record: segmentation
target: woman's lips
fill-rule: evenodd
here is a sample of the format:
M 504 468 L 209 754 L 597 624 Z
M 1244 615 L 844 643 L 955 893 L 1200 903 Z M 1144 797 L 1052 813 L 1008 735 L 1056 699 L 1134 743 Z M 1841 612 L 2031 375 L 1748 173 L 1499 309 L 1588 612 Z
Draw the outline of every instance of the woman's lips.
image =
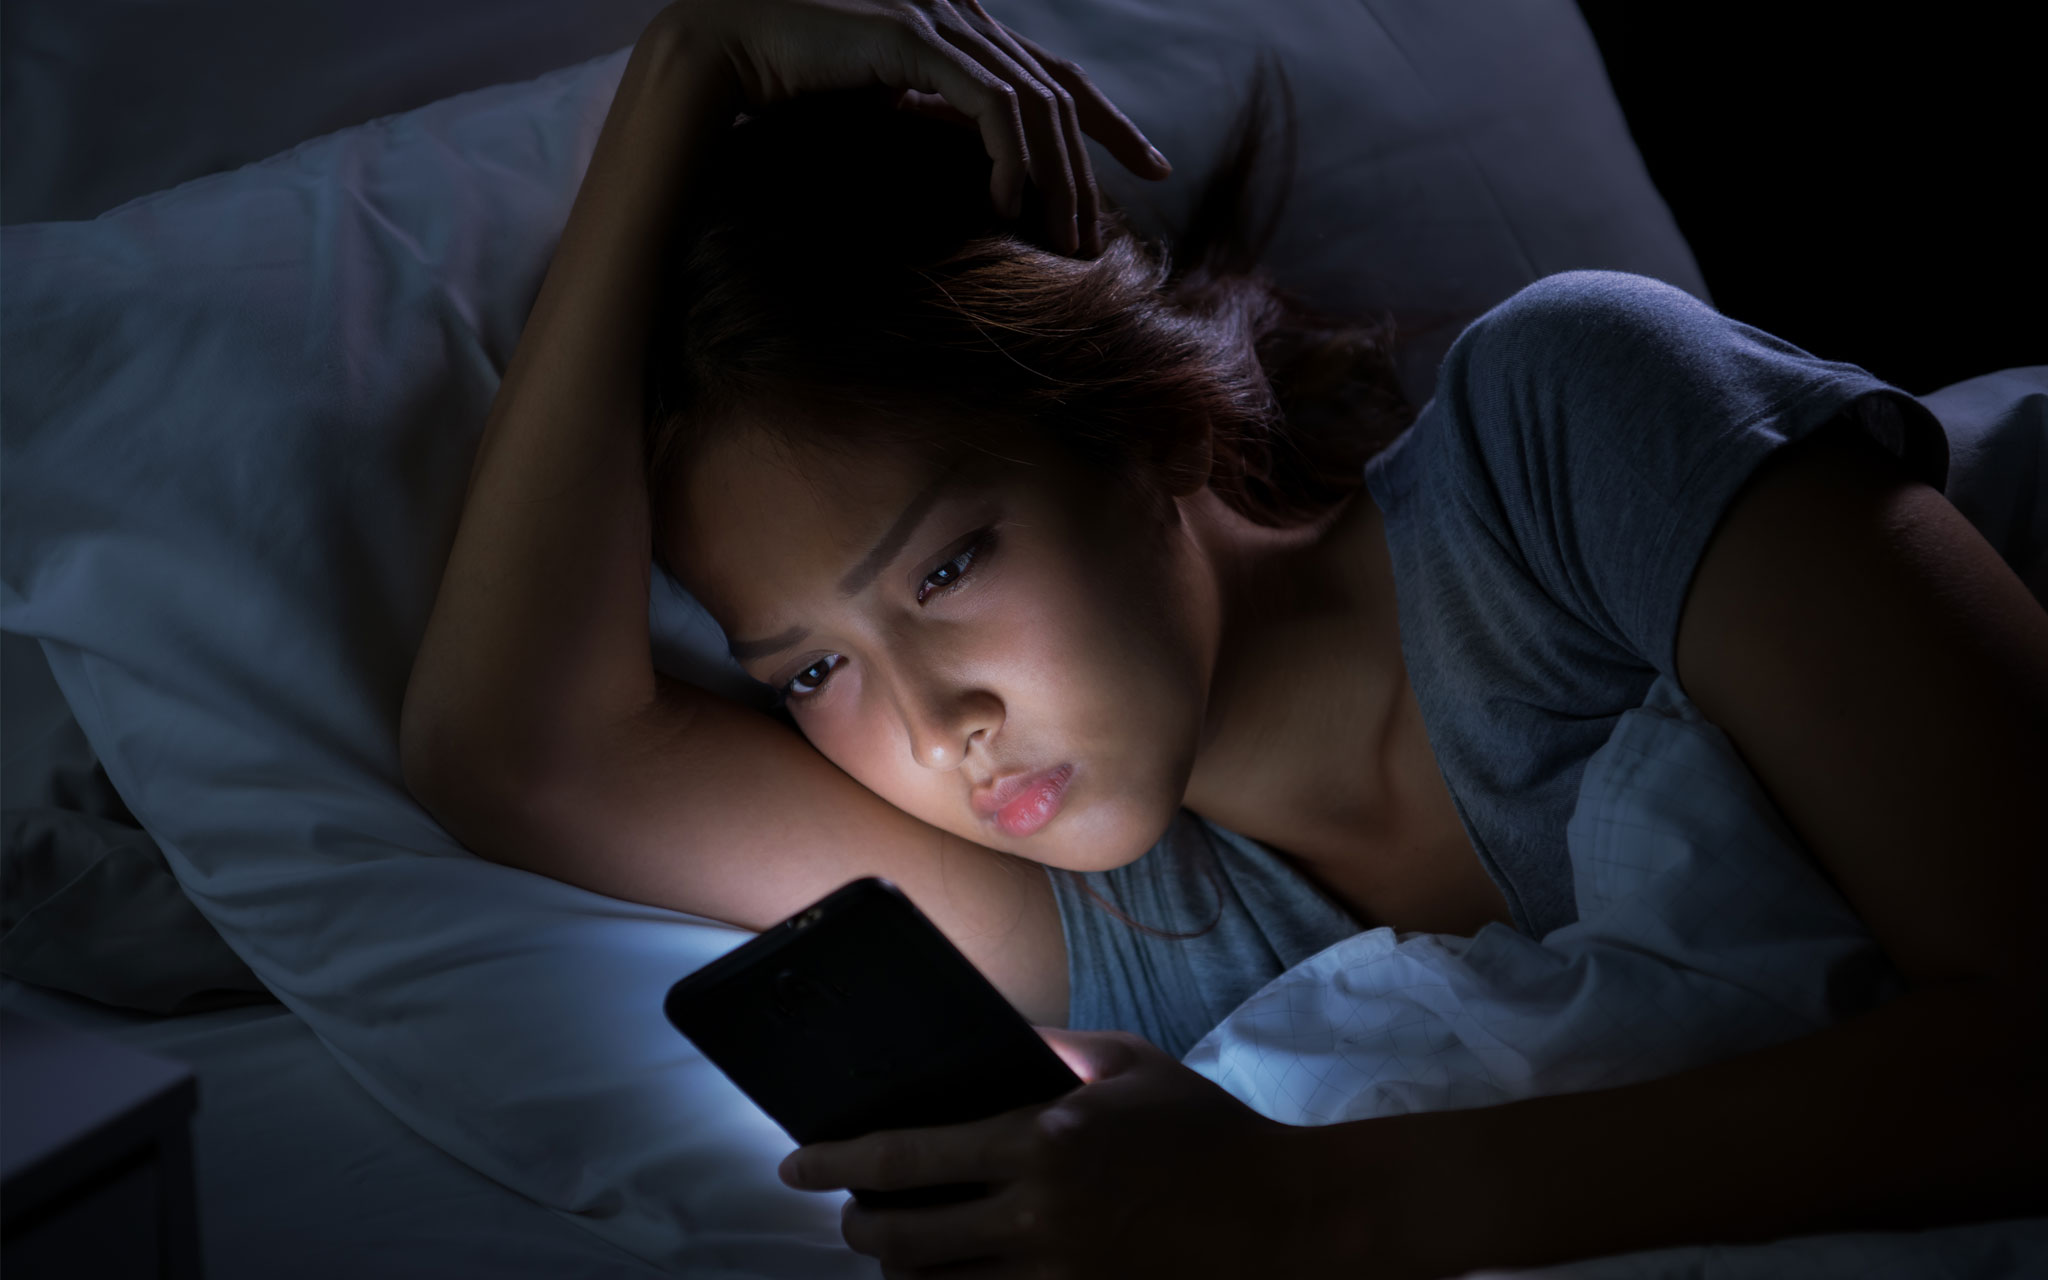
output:
M 1059 811 L 1064 792 L 1073 773 L 1072 764 L 1063 764 L 1056 768 L 1033 776 L 1002 780 L 990 791 L 976 793 L 973 798 L 974 809 L 1008 834 L 1017 838 L 1027 837 L 1046 825 Z

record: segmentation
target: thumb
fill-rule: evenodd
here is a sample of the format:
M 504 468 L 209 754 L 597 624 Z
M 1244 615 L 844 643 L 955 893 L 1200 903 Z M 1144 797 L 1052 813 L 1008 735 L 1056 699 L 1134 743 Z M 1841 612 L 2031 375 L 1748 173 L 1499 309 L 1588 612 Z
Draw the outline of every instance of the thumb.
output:
M 1139 1060 L 1138 1048 L 1132 1043 L 1136 1037 L 1124 1032 L 1080 1031 L 1042 1027 L 1036 1027 L 1037 1032 L 1086 1085 L 1130 1070 Z

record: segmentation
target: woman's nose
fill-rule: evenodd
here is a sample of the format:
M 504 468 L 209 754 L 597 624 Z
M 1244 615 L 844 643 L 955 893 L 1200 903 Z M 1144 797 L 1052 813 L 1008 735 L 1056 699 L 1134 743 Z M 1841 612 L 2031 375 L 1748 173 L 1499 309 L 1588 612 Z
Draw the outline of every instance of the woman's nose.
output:
M 907 691 L 905 718 L 912 754 L 919 764 L 939 771 L 959 768 L 970 744 L 977 735 L 991 734 L 1002 724 L 1002 702 L 986 689 L 930 689 Z

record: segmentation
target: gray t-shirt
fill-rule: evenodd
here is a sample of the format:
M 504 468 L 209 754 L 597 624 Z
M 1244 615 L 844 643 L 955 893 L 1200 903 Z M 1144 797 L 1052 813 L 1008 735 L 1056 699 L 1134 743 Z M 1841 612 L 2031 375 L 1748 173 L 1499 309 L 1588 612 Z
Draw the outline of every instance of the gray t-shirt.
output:
M 1609 272 L 1563 272 L 1530 285 L 1471 324 L 1444 357 L 1436 393 L 1411 428 L 1366 466 L 1367 489 L 1384 514 L 1404 659 L 1431 746 L 1468 836 L 1523 932 L 1539 937 L 1577 918 L 1565 834 L 1586 762 L 1661 673 L 1674 677 L 1677 627 L 1685 595 L 1708 540 L 1737 493 L 1768 455 L 1840 417 L 1861 427 L 1929 485 L 1945 487 L 1949 449 L 1939 421 L 1919 402 L 1855 366 L 1820 360 L 1651 278 Z M 1272 977 L 1359 927 L 1276 854 L 1243 838 L 1196 840 L 1180 825 L 1135 864 L 1084 878 L 1103 897 L 1150 907 L 1156 928 L 1191 932 L 1216 917 L 1218 928 L 1185 941 L 1150 937 L 1114 919 L 1061 872 L 1051 876 L 1066 929 L 1071 983 L 1069 1027 L 1134 1029 L 1177 1054 Z M 1221 855 L 1213 864 L 1188 854 L 1204 845 Z

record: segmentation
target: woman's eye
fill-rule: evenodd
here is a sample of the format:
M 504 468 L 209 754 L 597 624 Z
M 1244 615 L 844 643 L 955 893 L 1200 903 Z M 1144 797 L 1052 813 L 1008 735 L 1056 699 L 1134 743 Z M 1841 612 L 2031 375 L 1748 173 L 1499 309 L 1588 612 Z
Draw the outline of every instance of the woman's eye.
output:
M 815 693 L 823 687 L 832 672 L 844 660 L 838 655 L 829 655 L 801 671 L 783 686 L 784 695 L 791 697 L 804 697 Z
M 934 593 L 952 590 L 969 577 L 977 564 L 985 560 L 995 543 L 994 530 L 988 529 L 974 534 L 966 548 L 927 575 L 920 584 L 916 595 L 917 603 L 922 604 Z M 846 659 L 833 653 L 801 670 L 780 688 L 785 701 L 798 701 L 816 694 L 824 688 L 832 674 Z
M 916 597 L 918 604 L 923 604 L 934 591 L 951 590 L 968 577 L 977 561 L 982 560 L 993 546 L 993 531 L 983 530 L 973 536 L 972 542 L 960 553 L 927 575 L 920 584 Z

